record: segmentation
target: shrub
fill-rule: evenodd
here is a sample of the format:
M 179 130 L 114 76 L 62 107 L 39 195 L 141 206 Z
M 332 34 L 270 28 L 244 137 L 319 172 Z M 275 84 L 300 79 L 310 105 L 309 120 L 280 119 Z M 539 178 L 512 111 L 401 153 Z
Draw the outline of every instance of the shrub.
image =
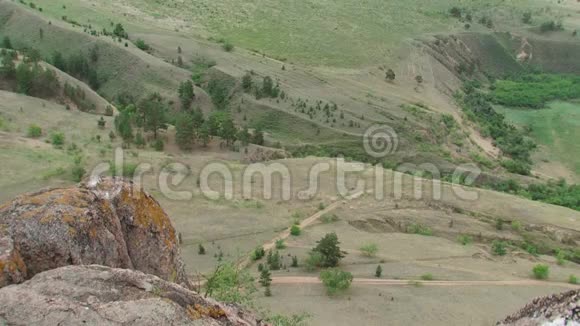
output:
M 27 136 L 31 138 L 39 138 L 41 135 L 42 137 L 42 130 L 40 126 L 33 124 L 31 125 L 30 125 L 27 132 Z
M 339 220 L 338 216 L 335 214 L 325 214 L 323 215 L 322 215 L 321 219 L 323 223 L 331 223 L 335 222 Z
M 411 224 L 407 229 L 407 233 L 416 234 L 427 236 L 432 236 L 433 234 L 431 228 L 424 226 L 420 224 Z
M 271 271 L 272 270 L 280 270 L 281 266 L 281 260 L 280 255 L 278 251 L 275 251 L 273 254 L 272 251 L 269 251 L 267 257 L 267 263 Z
M 473 238 L 471 236 L 467 235 L 461 235 L 458 237 L 458 241 L 464 246 L 470 244 L 473 242 Z
M 159 139 L 156 139 L 153 143 L 153 148 L 157 151 L 163 151 L 164 149 L 164 144 L 163 140 Z
M 290 234 L 293 236 L 299 236 L 301 234 L 301 230 L 299 226 L 297 225 L 292 225 L 292 226 L 290 230 Z
M 568 281 L 571 284 L 578 284 L 578 280 L 576 276 L 574 275 L 570 275 Z
M 563 27 L 561 22 L 550 21 L 546 21 L 540 25 L 540 30 L 541 32 L 545 32 L 554 31 L 563 30 Z
M 260 259 L 264 257 L 266 253 L 265 252 L 264 248 L 262 246 L 258 246 L 252 253 L 251 258 L 253 261 L 261 260 Z
M 227 52 L 230 52 L 234 50 L 234 45 L 228 41 L 226 41 L 222 44 L 222 48 Z
M 287 248 L 286 247 L 286 245 L 283 239 L 278 239 L 277 241 L 276 239 L 275 245 L 276 249 L 280 249 L 279 250 Z
M 559 250 L 556 256 L 557 262 L 557 264 L 561 266 L 564 265 L 566 260 L 567 256 L 566 252 L 562 250 Z
M 537 264 L 539 265 L 535 265 L 532 270 L 533 274 L 536 279 L 543 280 L 547 279 L 549 276 L 549 266 L 547 265 L 541 264 Z
M 137 39 L 135 42 L 135 46 L 140 49 L 144 51 L 150 51 L 151 49 L 149 45 L 143 40 L 141 39 Z
M 496 230 L 500 230 L 499 231 L 503 230 L 504 221 L 501 219 L 497 219 L 495 225 Z
M 209 296 L 217 300 L 229 303 L 246 304 L 251 302 L 253 293 L 256 292 L 254 280 L 247 270 L 238 268 L 235 264 L 229 262 L 225 263 L 220 263 L 212 274 L 208 277 L 204 286 L 205 292 L 204 296 Z
M 51 144 L 56 147 L 62 147 L 64 144 L 65 138 L 64 134 L 60 132 L 56 132 L 51 135 Z
M 378 246 L 375 243 L 372 243 L 364 245 L 359 249 L 363 255 L 369 257 L 373 257 L 377 254 L 378 250 Z
M 86 171 L 81 165 L 77 164 L 75 164 L 72 169 L 71 174 L 72 172 L 72 177 L 74 182 L 80 182 L 86 173 Z
M 296 267 L 300 266 L 298 264 L 298 260 L 297 256 L 293 256 L 292 258 L 292 262 L 291 267 Z
M 206 250 L 204 246 L 201 244 L 199 244 L 198 247 L 198 254 L 200 255 L 204 255 L 206 254 Z
M 328 294 L 333 295 L 340 291 L 343 291 L 349 288 L 352 282 L 353 278 L 353 274 L 334 268 L 325 270 L 320 273 L 320 278 L 323 284 L 326 288 Z
M 124 163 L 122 167 L 122 171 L 117 171 L 117 168 L 115 163 L 114 162 L 110 162 L 110 167 L 111 175 L 114 176 L 120 176 L 129 178 L 133 178 L 136 170 L 137 168 L 137 164 L 129 163 Z
M 523 249 L 530 254 L 534 256 L 536 256 L 540 253 L 538 253 L 538 249 L 534 244 L 530 243 L 526 243 L 523 245 Z
M 323 257 L 322 256 L 319 252 L 315 252 L 314 251 L 310 252 L 306 260 L 305 261 L 305 269 L 310 272 L 311 272 L 322 266 Z
M 511 226 L 512 230 L 513 230 L 517 232 L 521 231 L 522 227 L 522 226 L 521 222 L 517 221 L 512 221 Z
M 424 274 L 420 276 L 421 280 L 428 281 L 432 281 L 434 278 L 432 274 L 428 273 L 427 273 L 425 274 Z
M 497 240 L 494 240 L 492 243 L 492 254 L 495 255 L 499 256 L 503 256 L 507 254 L 507 251 L 505 242 Z

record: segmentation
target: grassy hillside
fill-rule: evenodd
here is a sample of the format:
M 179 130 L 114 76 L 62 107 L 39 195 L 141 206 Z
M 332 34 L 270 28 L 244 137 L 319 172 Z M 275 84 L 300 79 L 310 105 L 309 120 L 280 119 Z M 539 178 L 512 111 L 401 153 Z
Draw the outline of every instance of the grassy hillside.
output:
M 65 57 L 81 53 L 87 57 L 91 48 L 97 48 L 98 59 L 94 64 L 99 76 L 101 86 L 98 90 L 100 94 L 111 100 L 122 91 L 127 92 L 138 98 L 148 92 L 158 92 L 168 97 L 175 97 L 177 88 L 180 82 L 189 78 L 189 72 L 157 59 L 138 49 L 129 42 L 128 47 L 123 47 L 123 43 L 119 45 L 109 37 L 96 37 L 84 32 L 82 27 L 72 27 L 67 23 L 61 21 L 47 19 L 37 12 L 20 4 L 16 4 L 10 1 L 0 0 L 0 37 L 10 36 L 14 47 L 18 49 L 27 48 L 34 48 L 40 51 L 42 57 L 50 61 L 55 51 L 61 52 Z M 199 96 L 204 98 L 203 91 L 198 89 Z
M 398 60 L 397 48 L 408 39 L 427 33 L 458 31 L 465 30 L 464 24 L 469 22 L 471 30 L 489 30 L 488 26 L 478 22 L 483 18 L 492 18 L 494 28 L 521 26 L 522 12 L 533 10 L 536 18 L 547 15 L 541 9 L 545 3 L 541 0 L 533 1 L 516 0 L 508 2 L 498 0 L 490 1 L 471 1 L 453 0 L 430 2 L 421 1 L 375 0 L 355 1 L 351 0 L 294 2 L 229 0 L 219 2 L 207 0 L 179 1 L 127 0 L 123 2 L 107 0 L 99 0 L 92 6 L 68 0 L 44 3 L 46 12 L 55 17 L 66 15 L 72 16 L 83 23 L 87 20 L 108 27 L 109 22 L 122 13 L 132 18 L 132 22 L 139 22 L 143 25 L 157 24 L 161 29 L 173 29 L 210 37 L 214 40 L 224 40 L 238 46 L 264 53 L 271 57 L 314 65 L 350 67 L 373 65 Z M 449 13 L 451 7 L 457 7 L 472 16 L 471 21 L 460 21 Z M 107 17 L 92 19 L 92 13 L 95 9 L 107 13 Z

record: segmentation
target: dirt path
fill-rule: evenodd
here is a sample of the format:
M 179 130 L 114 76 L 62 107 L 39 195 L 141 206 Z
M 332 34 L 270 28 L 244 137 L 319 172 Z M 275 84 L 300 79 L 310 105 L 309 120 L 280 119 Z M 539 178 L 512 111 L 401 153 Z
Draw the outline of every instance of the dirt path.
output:
M 300 229 L 304 229 L 309 226 L 316 222 L 324 215 L 332 211 L 342 204 L 341 200 L 333 203 L 324 209 L 311 216 L 304 220 L 299 224 Z M 290 235 L 290 227 L 279 234 L 273 239 L 262 246 L 266 252 L 275 248 L 276 241 L 281 240 L 287 239 Z M 249 254 L 238 263 L 238 267 L 243 268 L 247 267 L 252 263 L 251 259 Z
M 412 280 L 380 279 L 370 279 L 354 278 L 352 284 L 363 285 L 403 286 L 417 286 L 419 282 L 423 286 L 537 286 L 544 285 L 557 286 L 569 288 L 576 288 L 578 287 L 567 283 L 545 281 L 527 280 L 485 281 L 434 281 Z M 316 277 L 287 276 L 285 277 L 272 277 L 272 284 L 277 284 L 281 285 L 286 284 L 321 284 L 321 280 Z

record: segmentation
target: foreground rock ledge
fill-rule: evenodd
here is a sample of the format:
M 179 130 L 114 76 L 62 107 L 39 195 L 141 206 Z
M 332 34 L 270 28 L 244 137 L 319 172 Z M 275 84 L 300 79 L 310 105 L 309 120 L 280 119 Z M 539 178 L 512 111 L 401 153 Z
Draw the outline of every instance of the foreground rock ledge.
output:
M 0 289 L 0 325 L 178 325 L 263 325 L 251 315 L 233 306 L 228 306 L 203 297 L 179 285 L 136 271 L 92 265 L 90 266 L 71 266 L 63 267 L 38 274 L 30 280 L 18 285 L 11 285 Z
M 0 287 L 24 281 L 41 272 L 68 265 L 87 265 L 94 264 L 120 268 L 134 269 L 157 276 L 163 279 L 190 287 L 180 255 L 176 234 L 170 220 L 155 199 L 139 189 L 134 189 L 133 184 L 122 179 L 107 178 L 90 185 L 81 185 L 77 187 L 50 189 L 20 196 L 0 207 Z
M 574 290 L 535 299 L 519 311 L 500 322 L 496 325 L 525 326 L 548 325 L 580 325 L 580 290 Z

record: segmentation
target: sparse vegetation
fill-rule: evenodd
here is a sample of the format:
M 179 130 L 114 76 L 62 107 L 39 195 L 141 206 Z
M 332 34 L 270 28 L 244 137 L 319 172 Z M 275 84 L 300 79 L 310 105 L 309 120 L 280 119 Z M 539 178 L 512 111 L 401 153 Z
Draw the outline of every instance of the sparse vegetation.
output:
M 465 246 L 471 244 L 473 242 L 473 238 L 471 236 L 467 235 L 460 235 L 458 238 L 459 243 L 460 243 Z
M 375 257 L 378 251 L 378 246 L 374 243 L 370 243 L 365 245 L 364 245 L 359 249 L 363 255 L 369 257 Z
M 426 236 L 432 236 L 433 234 L 432 229 L 426 226 L 419 224 L 414 224 L 416 223 L 409 225 L 407 228 L 407 233 L 416 234 Z

